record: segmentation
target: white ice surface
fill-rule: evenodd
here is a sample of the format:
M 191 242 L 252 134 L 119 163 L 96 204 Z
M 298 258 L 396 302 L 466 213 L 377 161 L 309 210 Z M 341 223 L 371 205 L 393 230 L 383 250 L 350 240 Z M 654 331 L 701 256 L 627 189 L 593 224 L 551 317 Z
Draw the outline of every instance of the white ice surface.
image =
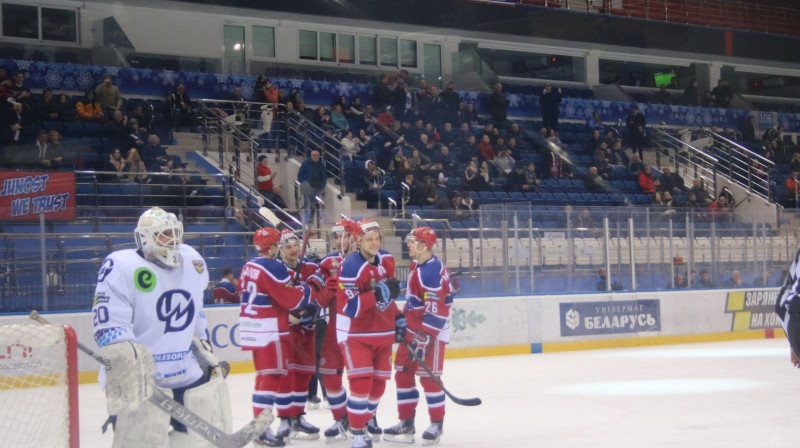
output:
M 473 408 L 457 406 L 448 400 L 441 447 L 554 447 L 631 448 L 674 447 L 705 448 L 798 447 L 798 401 L 800 397 L 800 372 L 790 364 L 788 344 L 784 339 L 776 339 L 574 352 L 446 360 L 444 382 L 455 395 L 466 397 L 479 396 L 484 404 Z M 100 426 L 106 417 L 104 398 L 98 384 L 80 386 L 81 446 L 85 448 L 111 447 L 112 435 L 101 435 Z M 250 400 L 254 378 L 253 373 L 229 376 L 235 430 L 252 418 Z M 378 423 L 387 428 L 396 422 L 395 383 L 391 380 L 378 410 Z M 323 430 L 332 424 L 329 409 L 309 410 L 308 419 Z M 417 445 L 421 445 L 420 435 L 429 422 L 424 397 L 417 408 Z M 294 441 L 290 446 L 349 447 L 349 443 L 326 445 L 320 440 L 312 442 Z M 404 446 L 382 442 L 377 447 Z

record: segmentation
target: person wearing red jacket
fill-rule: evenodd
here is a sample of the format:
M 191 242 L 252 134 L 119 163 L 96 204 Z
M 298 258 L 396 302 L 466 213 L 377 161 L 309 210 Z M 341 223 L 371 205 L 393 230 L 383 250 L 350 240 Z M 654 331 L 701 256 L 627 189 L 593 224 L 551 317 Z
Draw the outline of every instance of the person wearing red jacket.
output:
M 315 313 L 318 306 L 317 301 L 324 286 L 321 279 L 315 276 L 309 277 L 307 284 L 292 285 L 291 277 L 285 264 L 275 259 L 279 251 L 280 232 L 274 228 L 264 227 L 255 232 L 253 240 L 259 255 L 247 262 L 242 269 L 238 286 L 241 303 L 239 325 L 242 350 L 252 351 L 256 376 L 255 389 L 253 395 L 253 412 L 256 417 L 262 412 L 271 412 L 276 402 L 281 383 L 285 382 L 289 370 L 288 359 L 285 354 L 289 352 L 289 312 L 300 312 L 309 308 Z M 268 428 L 253 442 L 260 446 L 284 446 L 284 442 Z
M 646 166 L 644 170 L 638 176 L 638 183 L 643 193 L 648 194 L 654 194 L 655 192 L 656 182 L 653 177 L 652 170 L 650 166 Z
M 372 437 L 380 437 L 382 431 L 378 425 L 375 416 L 378 404 L 385 390 L 386 382 L 391 376 L 391 358 L 395 329 L 395 321 L 399 311 L 394 301 L 399 294 L 399 283 L 395 278 L 395 262 L 391 254 L 381 248 L 381 229 L 377 222 L 370 219 L 364 219 L 358 222 L 357 241 L 359 249 L 346 257 L 339 276 L 339 290 L 336 295 L 339 314 L 336 320 L 338 340 L 342 346 L 350 388 L 350 395 L 347 401 L 347 414 L 353 437 L 352 448 L 372 448 Z
M 320 269 L 327 286 L 333 283 L 333 288 L 329 290 L 330 294 L 320 301 L 321 310 L 320 317 L 328 319 L 324 337 L 320 351 L 319 370 L 327 397 L 328 403 L 335 422 L 331 427 L 324 432 L 326 442 L 330 443 L 347 440 L 349 428 L 346 405 L 347 395 L 343 385 L 342 379 L 345 363 L 337 338 L 336 325 L 338 307 L 336 297 L 339 274 L 345 258 L 356 249 L 355 238 L 359 231 L 357 222 L 347 219 L 343 219 L 336 222 L 331 229 L 332 245 L 338 250 L 326 256 L 319 263 Z
M 478 157 L 480 161 L 487 160 L 492 161 L 497 157 L 493 146 L 490 139 L 489 135 L 484 134 L 481 140 L 477 145 L 478 151 Z
M 407 240 L 410 255 L 413 259 L 406 292 L 406 302 L 402 314 L 397 318 L 396 335 L 397 342 L 405 341 L 412 349 L 411 354 L 404 344 L 399 346 L 395 360 L 395 378 L 397 389 L 398 411 L 400 422 L 384 431 L 383 440 L 404 443 L 414 443 L 415 427 L 414 423 L 415 411 L 419 398 L 419 393 L 415 384 L 415 374 L 420 377 L 420 382 L 425 393 L 431 424 L 422 434 L 423 444 L 430 445 L 438 443 L 442 434 L 445 409 L 445 394 L 416 360 L 422 359 L 437 377 L 441 379 L 445 348 L 450 336 L 450 328 L 448 320 L 453 299 L 449 269 L 431 252 L 437 240 L 436 232 L 428 227 L 421 227 L 412 231 Z

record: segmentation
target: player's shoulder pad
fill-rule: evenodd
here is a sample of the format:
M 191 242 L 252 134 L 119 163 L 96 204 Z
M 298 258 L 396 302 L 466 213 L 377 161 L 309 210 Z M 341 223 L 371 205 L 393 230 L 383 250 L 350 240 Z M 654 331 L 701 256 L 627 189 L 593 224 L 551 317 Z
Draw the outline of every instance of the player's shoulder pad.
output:
M 361 255 L 360 251 L 355 251 L 346 257 L 342 265 L 341 270 L 340 277 L 349 278 L 356 278 L 358 274 L 363 266 L 368 261 Z
M 278 281 L 285 281 L 289 279 L 288 269 L 284 263 L 274 259 L 263 257 L 257 257 L 248 262 L 254 264 L 260 267 L 272 277 Z
M 421 283 L 424 287 L 432 289 L 438 289 L 441 285 L 443 270 L 443 266 L 440 260 L 434 256 L 418 267 L 417 269 Z

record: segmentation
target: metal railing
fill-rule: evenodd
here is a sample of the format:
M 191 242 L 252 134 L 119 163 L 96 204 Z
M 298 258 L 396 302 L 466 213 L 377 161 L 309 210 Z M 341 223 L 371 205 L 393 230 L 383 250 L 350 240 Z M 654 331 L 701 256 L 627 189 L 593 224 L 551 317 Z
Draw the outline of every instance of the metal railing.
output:
M 699 179 L 712 197 L 717 195 L 717 167 L 719 160 L 715 157 L 671 135 L 663 129 L 656 127 L 650 127 L 651 142 L 656 149 L 656 163 L 658 168 L 669 167 L 683 179 L 685 185 L 691 186 L 694 179 Z
M 327 131 L 319 127 L 298 112 L 294 111 L 285 115 L 286 129 L 286 146 L 288 150 L 288 156 L 296 156 L 309 157 L 312 151 L 319 151 L 329 179 L 339 186 L 342 194 L 346 194 L 346 186 L 343 180 L 344 166 L 344 159 L 341 142 Z
M 771 202 L 774 200 L 772 173 L 775 169 L 775 164 L 770 160 L 707 128 L 702 130 L 713 142 L 712 149 L 720 161 L 717 165 L 719 173 L 723 174 L 736 183 L 744 187 L 749 192 Z

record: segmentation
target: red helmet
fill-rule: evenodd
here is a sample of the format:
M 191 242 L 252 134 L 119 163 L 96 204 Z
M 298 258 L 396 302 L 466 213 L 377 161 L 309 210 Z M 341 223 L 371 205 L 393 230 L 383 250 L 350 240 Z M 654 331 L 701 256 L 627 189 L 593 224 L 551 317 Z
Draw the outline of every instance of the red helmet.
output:
M 415 229 L 409 234 L 408 239 L 416 242 L 425 244 L 426 248 L 430 251 L 437 242 L 437 237 L 436 233 L 432 228 L 428 227 L 420 227 Z
M 369 218 L 365 218 L 357 222 L 358 227 L 358 231 L 357 235 L 362 236 L 373 231 L 381 232 L 380 225 L 375 221 Z
M 284 229 L 280 235 L 280 245 L 283 246 L 289 244 L 299 244 L 299 238 L 295 233 L 288 229 Z
M 355 222 L 349 219 L 340 219 L 332 226 L 331 231 L 333 234 L 345 232 L 352 233 L 355 227 Z
M 281 238 L 281 234 L 277 229 L 270 227 L 263 227 L 254 232 L 253 242 L 259 252 L 267 252 L 273 244 L 278 244 Z

